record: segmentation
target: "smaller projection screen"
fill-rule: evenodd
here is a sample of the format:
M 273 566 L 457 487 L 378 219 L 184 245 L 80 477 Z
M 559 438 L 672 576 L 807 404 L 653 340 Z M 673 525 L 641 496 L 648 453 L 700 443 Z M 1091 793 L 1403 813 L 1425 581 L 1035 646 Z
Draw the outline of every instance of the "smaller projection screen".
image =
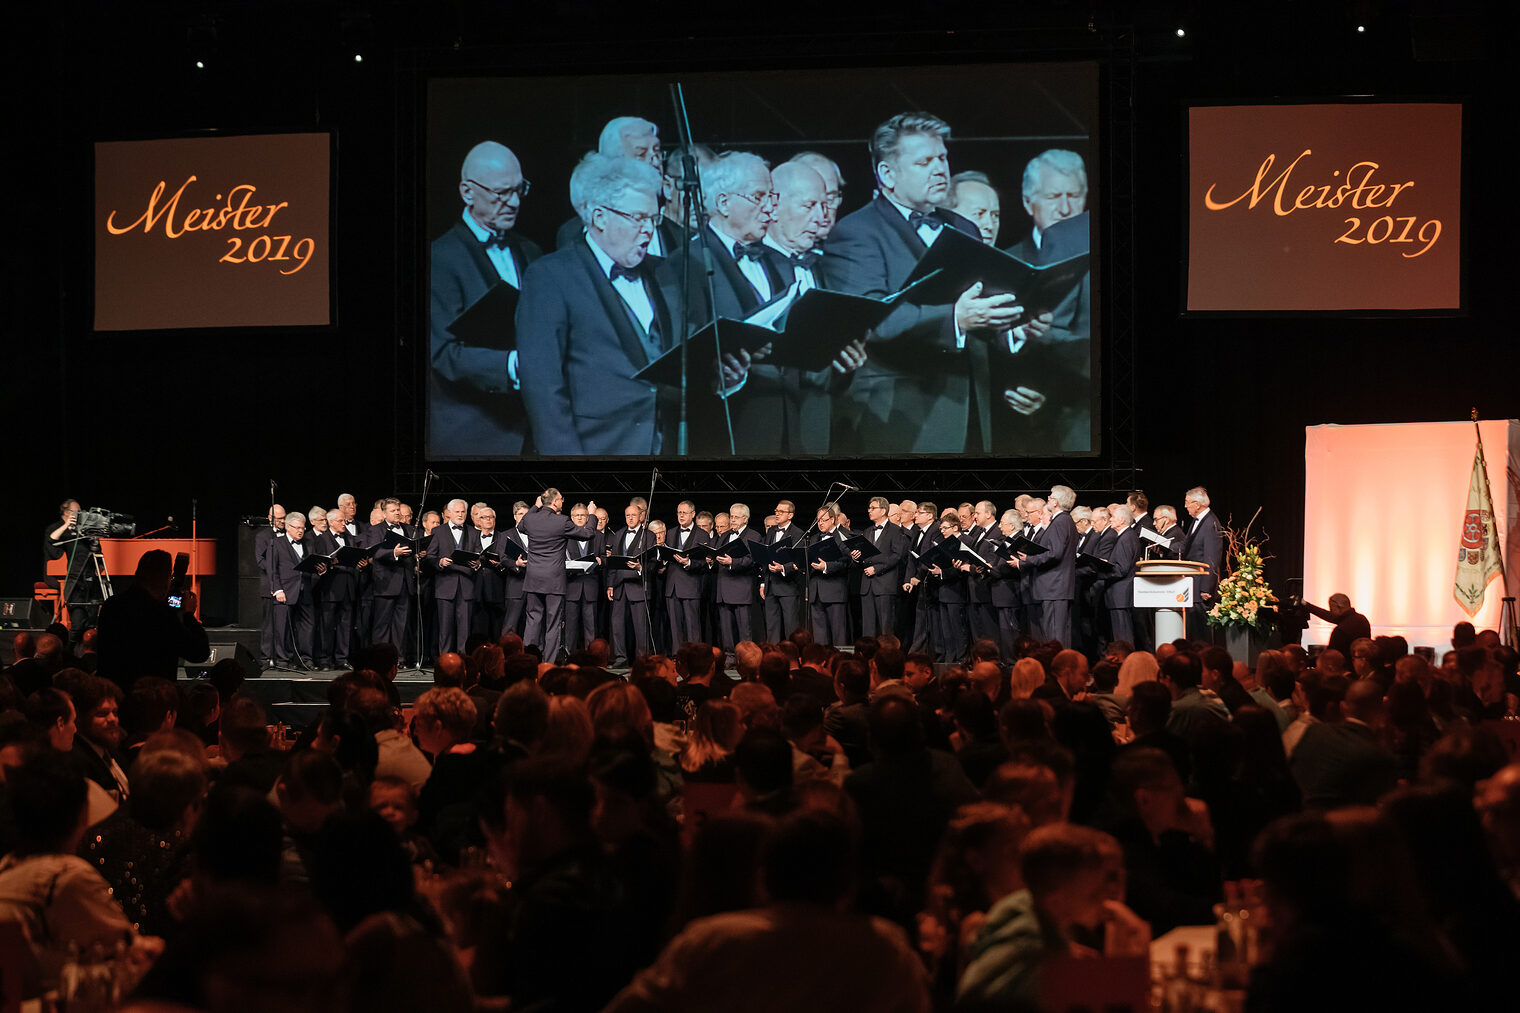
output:
M 306 133 L 98 142 L 95 147 L 95 330 L 102 331 L 181 328 L 326 325 L 332 321 L 329 288 L 330 134 Z
M 1189 109 L 1188 260 L 1186 305 L 1189 312 L 1453 312 L 1462 309 L 1461 184 L 1462 107 L 1458 103 L 1364 103 L 1196 107 Z

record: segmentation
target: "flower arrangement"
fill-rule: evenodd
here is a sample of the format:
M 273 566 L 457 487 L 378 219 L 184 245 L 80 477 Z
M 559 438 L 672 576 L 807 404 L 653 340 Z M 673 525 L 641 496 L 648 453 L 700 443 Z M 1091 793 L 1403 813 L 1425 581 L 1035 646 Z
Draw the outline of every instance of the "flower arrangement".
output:
M 1269 557 L 1262 555 L 1261 543 L 1265 539 L 1252 539 L 1249 535 L 1250 523 L 1239 533 L 1229 526 L 1223 526 L 1228 545 L 1225 557 L 1233 563 L 1230 573 L 1217 586 L 1217 602 L 1205 613 L 1208 625 L 1220 627 L 1249 627 L 1259 632 L 1265 632 L 1273 626 L 1272 617 L 1278 599 L 1264 577 L 1264 563 Z

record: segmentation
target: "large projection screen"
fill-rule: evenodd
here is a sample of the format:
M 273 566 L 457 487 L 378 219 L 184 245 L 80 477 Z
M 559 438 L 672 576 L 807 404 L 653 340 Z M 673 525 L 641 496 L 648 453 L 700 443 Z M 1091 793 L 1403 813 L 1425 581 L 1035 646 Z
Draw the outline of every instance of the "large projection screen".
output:
M 1326 425 L 1306 428 L 1304 597 L 1323 607 L 1331 593 L 1346 593 L 1355 608 L 1369 618 L 1374 635 L 1403 635 L 1413 644 L 1448 649 L 1453 624 L 1469 619 L 1452 595 L 1476 440 L 1472 422 L 1344 426 Z M 1512 587 L 1520 562 L 1520 492 L 1510 478 L 1520 473 L 1520 422 L 1499 420 L 1480 422 L 1501 550 Z M 1482 610 L 1470 620 L 1479 628 L 1498 628 L 1504 583 L 1496 577 L 1488 587 Z M 1326 642 L 1329 625 L 1313 619 L 1308 636 L 1312 642 Z
M 319 326 L 331 323 L 329 240 L 332 136 L 324 132 L 97 142 L 95 149 L 95 329 L 99 331 L 270 326 Z
M 984 174 L 1001 208 L 992 245 L 1037 265 L 1079 254 L 1088 268 L 1052 299 L 1050 330 L 944 332 L 936 342 L 920 342 L 924 327 L 885 343 L 875 331 L 853 373 L 757 363 L 727 405 L 735 436 L 732 455 L 715 373 L 687 373 L 688 458 L 719 459 L 1084 456 L 1099 452 L 1098 375 L 1094 287 L 1099 186 L 1097 64 L 1066 63 L 671 75 L 433 79 L 428 87 L 423 226 L 431 247 L 428 455 L 432 459 L 671 458 L 678 453 L 679 385 L 633 381 L 633 373 L 677 344 L 672 336 L 641 345 L 620 320 L 618 303 L 604 303 L 603 337 L 587 319 L 548 321 L 532 288 L 567 290 L 567 274 L 593 264 L 592 244 L 569 200 L 570 173 L 615 117 L 639 117 L 654 123 L 665 156 L 679 146 L 671 84 L 681 83 L 693 139 L 714 154 L 753 152 L 774 168 L 807 151 L 835 162 L 844 180 L 835 224 L 814 267 L 818 287 L 847 291 L 860 280 L 845 269 L 852 213 L 870 211 L 876 191 L 868 143 L 876 127 L 899 113 L 928 112 L 949 125 L 947 177 L 969 170 Z M 521 172 L 496 185 L 462 185 L 465 159 L 474 146 L 490 141 L 510 148 Z M 516 201 L 516 220 L 484 228 L 465 203 L 472 191 L 494 206 Z M 704 255 L 677 229 L 673 201 L 659 240 L 663 260 L 690 249 L 695 262 Z M 573 316 L 613 292 L 610 280 L 591 277 L 560 313 Z M 1073 172 L 1034 171 L 1030 204 L 1023 197 L 1026 166 L 1050 150 Z M 954 190 L 967 220 L 988 201 L 975 180 Z M 1032 209 L 1051 224 L 1071 218 L 1051 243 L 1034 243 Z M 480 299 L 499 282 L 515 289 L 493 307 Z M 659 281 L 672 320 L 685 297 Z M 759 301 L 786 296 L 785 278 Z M 530 191 L 514 199 L 517 178 L 526 179 Z M 796 180 L 771 192 L 801 192 Z M 946 303 L 923 312 L 954 312 Z M 932 203 L 948 208 L 951 193 Z
M 1192 107 L 1188 112 L 1189 149 L 1187 195 L 1189 237 L 1186 304 L 1188 312 L 1246 312 L 1451 313 L 1462 309 L 1461 177 L 1462 105 L 1452 103 L 1340 103 Z

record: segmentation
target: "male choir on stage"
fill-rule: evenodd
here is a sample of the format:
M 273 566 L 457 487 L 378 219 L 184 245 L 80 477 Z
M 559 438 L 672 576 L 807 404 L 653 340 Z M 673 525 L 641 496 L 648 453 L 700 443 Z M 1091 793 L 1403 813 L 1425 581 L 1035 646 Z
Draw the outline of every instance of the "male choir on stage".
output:
M 1200 608 L 1188 621 L 1197 636 L 1223 562 L 1223 535 L 1202 486 L 1188 491 L 1185 501 L 1192 523 L 1184 534 L 1170 505 L 1151 510 L 1144 492 L 1133 492 L 1124 503 L 1077 507 L 1073 489 L 1058 484 L 1044 497 L 1021 495 L 1001 514 L 990 500 L 941 508 L 933 502 L 870 496 L 864 524 L 853 526 L 837 501 L 825 502 L 804 525 L 791 500 L 781 500 L 759 524 L 742 502 L 714 515 L 683 499 L 669 524 L 650 517 L 643 498 L 629 500 L 619 527 L 593 501 L 566 506 L 557 489 L 512 505 L 512 526 L 499 529 L 493 506 L 456 499 L 413 522 L 412 509 L 394 496 L 376 501 L 366 522 L 348 493 L 331 509 L 314 507 L 306 516 L 275 506 L 255 541 L 267 614 L 262 651 L 267 664 L 318 669 L 345 669 L 356 647 L 385 641 L 416 661 L 465 649 L 469 641 L 518 634 L 549 662 L 605 639 L 614 666 L 699 641 L 722 646 L 729 659 L 741 641 L 780 642 L 803 630 L 822 645 L 849 646 L 855 637 L 893 633 L 910 649 L 949 663 L 964 660 L 978 641 L 990 641 L 1011 665 L 1021 637 L 1096 652 L 1112 641 L 1149 646 L 1149 619 L 1133 607 L 1132 584 L 1138 559 L 1173 557 L 1207 562 L 1210 572 L 1195 579 Z

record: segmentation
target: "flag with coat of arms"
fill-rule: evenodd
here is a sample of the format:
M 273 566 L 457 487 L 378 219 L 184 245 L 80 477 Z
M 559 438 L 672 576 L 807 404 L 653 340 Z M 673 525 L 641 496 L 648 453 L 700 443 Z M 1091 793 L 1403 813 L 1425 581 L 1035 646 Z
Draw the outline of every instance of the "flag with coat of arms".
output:
M 1493 505 L 1480 431 L 1478 436 L 1466 505 L 1463 517 L 1454 587 L 1455 600 L 1469 616 L 1475 616 L 1482 607 L 1488 584 L 1503 572 Z

